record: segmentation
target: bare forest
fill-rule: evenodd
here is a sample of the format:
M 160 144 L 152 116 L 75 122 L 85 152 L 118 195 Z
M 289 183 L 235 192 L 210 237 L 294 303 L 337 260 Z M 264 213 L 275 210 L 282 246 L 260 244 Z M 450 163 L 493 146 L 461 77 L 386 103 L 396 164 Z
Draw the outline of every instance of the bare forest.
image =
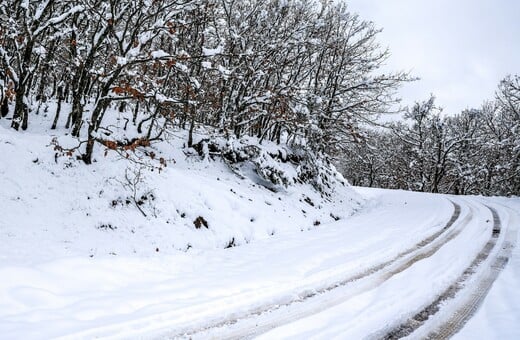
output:
M 261 159 L 260 147 L 264 141 L 287 145 L 290 155 L 270 154 L 269 159 L 298 164 L 297 181 L 323 184 L 321 168 L 335 163 L 352 184 L 460 194 L 512 195 L 520 193 L 520 81 L 518 76 L 507 77 L 499 84 L 496 97 L 479 108 L 458 113 L 441 114 L 432 98 L 409 108 L 400 105 L 397 94 L 400 84 L 414 80 L 404 72 L 387 73 L 381 70 L 390 52 L 378 43 L 379 28 L 349 11 L 346 4 L 312 0 L 290 1 L 181 0 L 177 1 L 5 0 L 0 5 L 0 74 L 1 116 L 16 130 L 27 130 L 37 115 L 52 116 L 52 134 L 73 136 L 78 143 L 64 148 L 55 141 L 55 151 L 89 165 L 96 159 L 96 149 L 128 153 L 140 150 L 140 157 L 155 158 L 148 147 L 167 138 L 170 131 L 186 130 L 185 147 L 194 149 L 202 156 L 220 157 L 231 164 L 252 158 L 269 181 L 285 183 L 284 176 Z M 378 123 L 379 114 L 404 111 L 406 120 L 384 125 Z M 220 140 L 231 142 L 244 139 L 253 140 L 238 151 L 215 141 Z M 194 138 L 194 133 L 202 130 L 207 138 Z

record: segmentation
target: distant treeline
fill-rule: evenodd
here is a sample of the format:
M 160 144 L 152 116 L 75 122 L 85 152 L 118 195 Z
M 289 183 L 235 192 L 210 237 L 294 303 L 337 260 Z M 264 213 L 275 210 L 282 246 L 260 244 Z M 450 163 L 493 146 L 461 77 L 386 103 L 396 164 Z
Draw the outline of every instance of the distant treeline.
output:
M 441 110 L 435 107 L 433 97 L 422 103 L 418 103 L 406 113 L 404 122 L 395 123 L 383 129 L 366 131 L 365 143 L 352 144 L 346 156 L 342 161 L 342 169 L 354 185 L 402 189 L 439 193 L 497 195 L 520 195 L 520 76 L 508 76 L 500 83 L 494 100 L 484 103 L 481 108 L 468 110 L 453 116 L 441 115 Z

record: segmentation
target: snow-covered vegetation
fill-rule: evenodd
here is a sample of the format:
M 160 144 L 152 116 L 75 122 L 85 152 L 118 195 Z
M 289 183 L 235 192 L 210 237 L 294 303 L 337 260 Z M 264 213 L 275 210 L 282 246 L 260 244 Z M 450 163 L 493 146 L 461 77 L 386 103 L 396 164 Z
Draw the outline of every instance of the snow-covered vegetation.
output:
M 345 4 L 314 1 L 212 1 L 186 0 L 173 2 L 151 1 L 5 1 L 0 3 L 0 88 L 2 143 L 2 180 L 6 182 L 5 198 L 11 211 L 21 211 L 5 224 L 12 228 L 28 225 L 39 232 L 52 225 L 51 234 L 63 236 L 55 227 L 81 236 L 85 232 L 103 236 L 106 244 L 111 237 L 150 237 L 145 251 L 130 240 L 124 247 L 136 252 L 197 247 L 222 247 L 239 245 L 284 229 L 304 229 L 349 215 L 362 202 L 334 166 L 336 159 L 350 142 L 358 140 L 358 124 L 374 120 L 396 102 L 395 89 L 408 78 L 404 73 L 384 74 L 378 70 L 389 54 L 376 43 L 378 29 L 348 11 Z M 18 186 L 26 186 L 31 194 L 14 194 Z M 32 208 L 27 208 L 29 197 L 36 198 Z M 122 252 L 105 246 L 103 252 Z M 95 252 L 92 242 L 85 242 L 85 246 Z M 33 215 L 47 215 L 34 222 Z
M 268 151 L 281 152 L 283 146 L 271 145 L 271 149 L 262 149 L 261 161 L 244 161 L 231 167 L 219 158 L 202 160 L 195 150 L 182 148 L 186 133 L 181 131 L 168 137 L 166 141 L 146 148 L 147 154 L 154 153 L 164 161 L 148 159 L 137 150 L 129 151 L 129 158 L 110 149 L 90 166 L 60 154 L 47 125 L 52 120 L 39 117 L 41 122 L 33 124 L 22 136 L 0 121 L 0 173 L 2 213 L 0 240 L 3 245 L 0 257 L 9 261 L 74 255 L 93 256 L 124 255 L 146 255 L 187 251 L 191 248 L 204 249 L 232 247 L 275 236 L 280 232 L 291 230 L 306 231 L 349 216 L 359 207 L 362 200 L 331 167 L 326 169 L 337 178 L 331 180 L 327 196 L 314 189 L 311 184 L 297 182 L 298 167 L 292 163 L 273 160 Z M 274 167 L 285 175 L 290 184 L 274 183 L 260 176 Z M 59 138 L 60 144 L 75 143 L 74 137 Z M 235 151 L 239 150 L 236 142 Z
M 347 157 L 343 158 L 341 168 L 346 176 L 356 185 L 411 190 L 440 193 L 520 196 L 520 76 L 508 76 L 500 83 L 494 100 L 487 102 L 477 109 L 468 109 L 457 115 L 442 114 L 442 110 L 434 104 L 434 96 L 424 102 L 417 103 L 405 113 L 404 120 L 389 124 L 383 129 L 367 129 L 361 134 L 365 137 L 363 143 L 348 146 Z
M 305 0 L 58 0 L 2 0 L 0 8 L 0 338 L 71 338 L 181 336 L 219 337 L 221 330 L 245 338 L 274 329 L 271 337 L 326 338 L 339 334 L 355 338 L 412 333 L 431 317 L 439 323 L 451 321 L 437 313 L 445 301 L 450 309 L 479 304 L 509 259 L 518 267 L 518 253 L 512 250 L 516 241 L 518 200 L 450 197 L 441 195 L 356 189 L 351 184 L 438 193 L 520 195 L 520 77 L 510 75 L 500 83 L 495 99 L 476 109 L 444 117 L 432 98 L 408 109 L 399 107 L 398 86 L 414 79 L 404 72 L 383 72 L 389 52 L 378 44 L 379 28 L 353 13 L 343 1 Z M 382 124 L 380 114 L 404 113 L 404 121 Z M 428 324 L 421 332 L 428 335 L 435 328 Z M 516 281 L 520 275 L 517 269 L 509 272 Z M 484 287 L 476 295 L 471 286 Z M 421 285 L 426 277 L 432 286 Z
M 11 127 L 26 130 L 34 118 L 50 102 L 59 103 L 49 114 L 55 118 L 51 124 L 52 128 L 65 127 L 79 142 L 71 151 L 89 165 L 95 157 L 92 152 L 98 144 L 116 148 L 142 147 L 162 138 L 164 132 L 176 126 L 188 131 L 186 143 L 189 148 L 195 143 L 193 131 L 202 125 L 211 127 L 219 136 L 228 139 L 252 136 L 262 141 L 282 142 L 305 149 L 305 161 L 323 160 L 357 138 L 356 128 L 360 121 L 372 120 L 395 102 L 395 89 L 406 77 L 403 73 L 385 74 L 377 71 L 388 55 L 375 40 L 379 31 L 373 25 L 348 12 L 346 5 L 312 0 L 290 1 L 213 1 L 187 0 L 175 2 L 147 1 L 3 1 L 0 8 L 2 38 L 0 49 L 0 86 L 4 108 L 3 115 L 12 116 Z M 120 119 L 137 128 L 137 134 L 118 135 L 108 126 L 114 111 L 109 108 L 118 108 Z M 61 108 L 65 102 L 72 104 L 68 110 Z M 11 101 L 15 104 L 13 109 L 8 108 Z

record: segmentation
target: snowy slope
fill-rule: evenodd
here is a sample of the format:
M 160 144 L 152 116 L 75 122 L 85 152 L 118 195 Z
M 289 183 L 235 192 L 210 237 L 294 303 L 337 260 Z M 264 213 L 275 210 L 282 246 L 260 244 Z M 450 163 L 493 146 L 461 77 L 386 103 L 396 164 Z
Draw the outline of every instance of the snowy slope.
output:
M 71 256 L 89 257 L 118 256 L 155 256 L 159 254 L 173 254 L 191 249 L 211 249 L 242 245 L 257 240 L 269 238 L 279 232 L 293 230 L 308 230 L 350 215 L 361 206 L 363 199 L 349 187 L 337 187 L 337 196 L 325 199 L 308 185 L 296 185 L 273 192 L 249 179 L 240 179 L 219 161 L 201 161 L 198 156 L 187 156 L 183 151 L 184 135 L 172 136 L 169 141 L 156 145 L 154 151 L 167 160 L 168 166 L 159 173 L 130 162 L 111 151 L 105 156 L 102 146 L 97 147 L 97 162 L 87 167 L 79 161 L 63 156 L 57 158 L 46 127 L 51 126 L 47 118 L 33 124 L 27 132 L 16 132 L 8 128 L 10 121 L 0 120 L 0 225 L 0 242 L 6 246 L 0 248 L 0 263 L 6 264 L 36 262 Z M 143 216 L 131 199 L 133 188 L 128 186 L 125 174 L 132 180 L 140 169 L 142 179 L 135 187 L 138 200 L 142 198 L 141 208 L 147 216 Z M 60 145 L 69 146 L 77 145 L 77 140 L 63 136 L 59 141 Z M 201 216 L 209 226 L 200 225 L 196 228 L 194 221 Z
M 160 152 L 175 160 L 160 172 L 147 172 L 139 194 L 152 192 L 142 206 L 147 218 L 125 200 L 129 193 L 120 182 L 129 163 L 99 149 L 98 161 L 89 168 L 60 156 L 56 162 L 42 125 L 22 134 L 13 132 L 0 120 L 0 301 L 0 339 L 179 338 L 277 338 L 352 339 L 404 335 L 413 328 L 410 338 L 424 337 L 444 327 L 453 335 L 464 325 L 457 338 L 514 339 L 519 335 L 518 284 L 520 269 L 518 247 L 514 248 L 518 234 L 520 201 L 514 199 L 443 196 L 394 191 L 341 188 L 332 201 L 323 198 L 307 186 L 295 186 L 273 193 L 248 178 L 240 179 L 221 163 L 195 161 L 181 152 L 180 145 L 162 146 Z M 209 226 L 196 229 L 192 221 L 202 215 Z M 509 258 L 505 268 L 495 263 L 503 257 Z M 432 315 L 409 323 L 427 310 Z
M 488 241 L 494 227 L 492 212 L 478 199 L 386 191 L 364 191 L 370 202 L 353 217 L 304 232 L 292 230 L 279 233 L 272 238 L 229 249 L 197 250 L 153 257 L 119 256 L 93 258 L 73 256 L 32 263 L 2 264 L 0 276 L 6 279 L 0 282 L 0 333 L 6 338 L 43 339 L 57 337 L 72 339 L 108 338 L 240 338 L 244 337 L 314 339 L 380 337 L 428 305 L 457 280 Z M 511 287 L 520 270 L 516 250 L 509 264 L 500 276 L 477 314 L 460 333 L 459 338 L 514 339 L 518 332 L 517 294 Z M 452 316 L 450 312 L 463 305 L 465 298 L 478 283 L 488 261 L 502 250 L 499 245 L 479 267 L 456 296 L 441 302 L 440 312 L 436 313 L 413 334 L 427 334 Z M 514 206 L 519 201 L 490 199 L 485 204 L 496 207 L 503 233 L 496 239 L 499 244 L 518 231 L 516 211 L 498 205 Z
M 167 166 L 160 171 L 141 167 L 99 146 L 95 157 L 98 161 L 90 166 L 60 153 L 51 137 L 49 117 L 39 116 L 26 132 L 16 132 L 9 128 L 10 120 L 0 119 L 0 288 L 0 338 L 18 338 L 23 334 L 37 338 L 54 336 L 67 329 L 68 320 L 75 311 L 63 309 L 60 313 L 53 308 L 79 308 L 81 315 L 73 316 L 70 320 L 85 321 L 89 328 L 108 316 L 120 319 L 119 312 L 146 316 L 158 309 L 152 306 L 165 297 L 161 294 L 142 296 L 128 303 L 123 286 L 134 287 L 125 292 L 144 290 L 165 279 L 176 282 L 179 270 L 193 276 L 193 281 L 185 287 L 196 287 L 206 262 L 229 257 L 232 252 L 228 249 L 278 238 L 278 234 L 311 232 L 316 229 L 327 229 L 332 222 L 349 218 L 363 203 L 362 197 L 348 186 L 338 186 L 332 197 L 324 197 L 308 185 L 298 184 L 287 187 L 266 188 L 251 178 L 240 178 L 221 162 L 204 160 L 183 150 L 186 137 L 183 132 L 169 136 L 168 140 L 153 146 L 153 151 L 167 160 Z M 77 141 L 57 131 L 59 146 L 70 147 L 77 145 Z M 142 178 L 135 188 L 128 185 L 125 175 L 132 179 L 139 170 Z M 131 200 L 134 188 L 145 217 Z M 119 303 L 103 295 L 105 290 L 122 297 Z M 186 288 L 173 286 L 175 297 Z M 59 331 L 46 333 L 45 327 L 58 327 Z M 107 306 L 95 306 L 99 300 L 106 300 Z M 195 222 L 199 216 L 205 221 L 197 226 Z M 26 327 L 24 320 L 39 325 Z M 214 268 L 217 277 L 223 271 Z

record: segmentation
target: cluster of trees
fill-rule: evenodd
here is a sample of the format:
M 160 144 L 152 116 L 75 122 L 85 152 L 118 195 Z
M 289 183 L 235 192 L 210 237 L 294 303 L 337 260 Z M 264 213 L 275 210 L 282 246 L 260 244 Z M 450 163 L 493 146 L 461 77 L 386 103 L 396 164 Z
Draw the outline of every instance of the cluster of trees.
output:
M 343 2 L 308 0 L 3 0 L 0 4 L 0 91 L 3 115 L 12 118 L 12 129 L 26 129 L 45 103 L 56 102 L 52 129 L 63 129 L 79 139 L 81 157 L 88 165 L 92 160 L 94 147 L 98 142 L 107 145 L 109 136 L 99 133 L 112 114 L 123 115 L 136 129 L 137 135 L 129 141 L 110 141 L 112 146 L 138 142 L 140 146 L 159 138 L 165 129 L 180 128 L 189 130 L 188 145 L 193 145 L 193 130 L 202 125 L 212 127 L 227 138 L 238 138 L 247 135 L 280 143 L 304 145 L 316 154 L 329 155 L 345 149 L 357 137 L 357 126 L 388 110 L 395 101 L 395 92 L 400 83 L 408 79 L 404 73 L 384 74 L 378 71 L 389 54 L 375 41 L 379 30 L 349 11 Z
M 229 140 L 248 136 L 299 147 L 309 153 L 308 157 L 314 165 L 332 157 L 338 159 L 347 177 L 355 184 L 436 192 L 502 194 L 520 194 L 519 143 L 519 77 L 508 77 L 500 84 L 496 99 L 478 109 L 468 110 L 456 116 L 443 117 L 432 99 L 416 105 L 406 114 L 406 120 L 384 129 L 361 129 L 373 122 L 379 114 L 390 111 L 396 102 L 395 93 L 401 83 L 410 79 L 403 73 L 383 74 L 381 68 L 389 53 L 377 44 L 378 28 L 349 12 L 344 2 L 319 0 L 3 0 L 0 4 L 0 116 L 10 118 L 12 128 L 26 130 L 42 107 L 52 107 L 53 128 L 78 138 L 78 147 L 74 149 L 88 165 L 92 162 L 95 145 L 100 143 L 109 148 L 142 148 L 161 138 L 168 129 L 188 130 L 186 145 L 193 146 L 193 131 L 202 125 Z M 125 120 L 124 134 L 113 134 L 110 126 L 116 118 Z
M 441 115 L 441 110 L 435 106 L 433 97 L 424 102 L 415 104 L 405 115 L 405 120 L 381 129 L 371 129 L 366 132 L 366 143 L 352 144 L 342 163 L 342 167 L 347 177 L 356 185 L 381 187 L 441 193 L 499 195 L 520 195 L 520 76 L 510 76 L 501 81 L 494 100 L 487 102 L 477 109 L 466 110 L 455 116 Z

